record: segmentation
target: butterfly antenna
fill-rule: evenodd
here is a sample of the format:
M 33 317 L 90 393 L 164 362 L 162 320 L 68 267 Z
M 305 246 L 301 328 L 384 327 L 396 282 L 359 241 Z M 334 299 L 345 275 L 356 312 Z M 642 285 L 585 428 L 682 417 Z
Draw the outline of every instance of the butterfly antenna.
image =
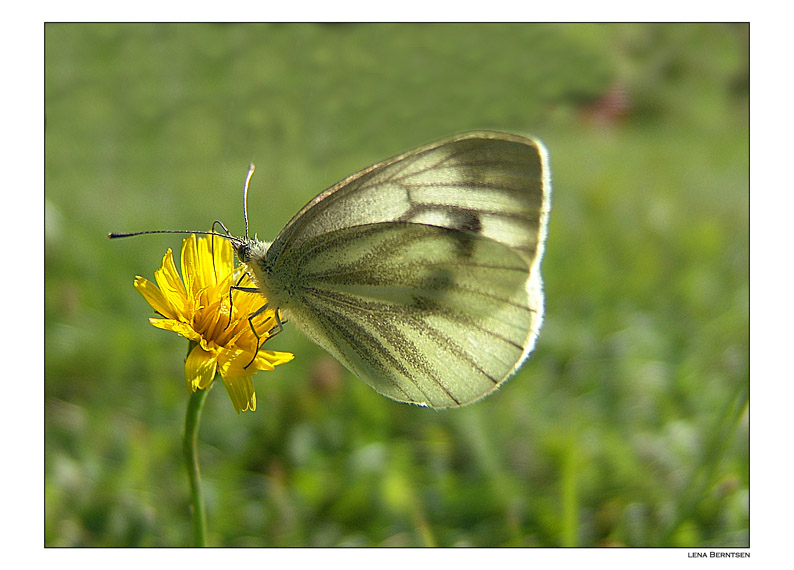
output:
M 228 229 L 226 235 L 212 231 L 186 230 L 145 230 L 147 231 L 142 231 L 126 233 L 112 232 L 108 234 L 108 237 L 112 239 L 117 238 L 133 237 L 135 236 L 153 234 L 195 234 L 216 236 L 232 240 L 239 239 L 228 234 Z
M 245 236 L 246 242 L 249 238 L 249 229 L 247 209 L 247 197 L 249 185 L 250 180 L 255 170 L 255 166 L 253 163 L 249 163 L 249 168 L 244 187 L 244 212 L 245 232 Z
M 220 220 L 216 220 L 213 222 L 212 229 L 214 233 L 219 234 L 219 232 L 215 232 L 215 227 L 216 225 L 220 226 L 225 233 L 228 238 L 232 240 L 236 239 L 235 238 L 222 222 Z
M 217 279 L 217 270 L 215 262 L 214 245 L 214 236 L 220 236 L 230 240 L 234 244 L 240 242 L 240 239 L 232 235 L 230 231 L 226 227 L 220 220 L 215 220 L 212 225 L 211 242 L 211 247 L 213 267 L 213 271 Z M 216 232 L 216 225 L 221 227 L 227 236 L 223 236 L 220 232 Z

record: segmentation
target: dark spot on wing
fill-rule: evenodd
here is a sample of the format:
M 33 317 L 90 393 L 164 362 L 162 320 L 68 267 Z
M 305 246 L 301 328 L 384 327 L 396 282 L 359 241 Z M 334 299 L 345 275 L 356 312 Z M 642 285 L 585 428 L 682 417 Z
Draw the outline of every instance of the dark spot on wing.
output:
M 451 234 L 455 241 L 459 255 L 464 258 L 472 258 L 475 241 L 482 230 L 482 224 L 478 212 L 472 210 L 455 208 L 456 209 L 448 209 L 447 213 L 450 218 L 450 229 L 455 230 Z
M 452 272 L 448 269 L 442 269 L 440 268 L 433 271 L 433 273 L 421 281 L 420 289 L 432 292 L 440 292 L 447 291 L 453 288 L 454 284 L 452 277 Z
M 451 228 L 461 230 L 465 230 L 479 234 L 482 229 L 482 224 L 480 218 L 479 213 L 473 210 L 463 209 L 456 209 L 448 211 L 451 219 Z

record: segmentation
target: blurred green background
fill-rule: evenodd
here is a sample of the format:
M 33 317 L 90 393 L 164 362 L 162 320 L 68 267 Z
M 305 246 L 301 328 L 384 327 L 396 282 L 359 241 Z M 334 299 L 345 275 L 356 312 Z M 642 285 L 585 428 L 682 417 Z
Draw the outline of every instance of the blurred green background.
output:
M 183 377 L 186 340 L 148 325 L 151 309 L 132 286 L 135 274 L 151 278 L 167 248 L 180 249 L 181 236 L 151 236 L 110 242 L 106 232 L 151 229 L 207 229 L 216 218 L 242 234 L 242 186 L 249 161 L 258 165 L 249 196 L 250 223 L 261 239 L 271 239 L 302 205 L 324 188 L 364 166 L 427 142 L 467 129 L 492 128 L 539 136 L 549 148 L 555 190 L 544 267 L 547 314 L 536 351 L 524 368 L 497 393 L 471 407 L 439 412 L 391 402 L 358 381 L 290 326 L 267 347 L 296 353 L 294 362 L 255 377 L 259 409 L 237 416 L 223 388 L 211 391 L 200 431 L 200 457 L 208 509 L 209 543 L 218 546 L 749 546 L 748 440 L 749 346 L 749 26 L 732 24 L 529 25 L 525 24 L 165 25 L 50 24 L 45 26 L 45 272 L 45 544 L 52 546 L 179 546 L 192 544 L 188 486 L 180 449 L 187 395 Z

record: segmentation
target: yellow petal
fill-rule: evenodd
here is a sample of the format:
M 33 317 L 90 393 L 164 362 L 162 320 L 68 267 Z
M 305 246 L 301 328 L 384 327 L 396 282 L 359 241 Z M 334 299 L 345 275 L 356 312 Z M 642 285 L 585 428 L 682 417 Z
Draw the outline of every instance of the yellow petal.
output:
M 188 298 L 194 299 L 198 290 L 202 288 L 201 284 L 197 282 L 196 278 L 198 259 L 196 249 L 197 239 L 195 234 L 192 234 L 184 239 L 181 251 L 181 267 Z
M 207 286 L 211 285 L 215 286 L 233 271 L 234 267 L 234 259 L 233 248 L 228 240 L 214 236 L 206 236 L 198 241 L 198 256 L 199 264 L 198 269 L 201 274 L 202 282 Z
M 188 388 L 192 393 L 199 389 L 206 389 L 214 379 L 217 371 L 217 358 L 211 353 L 206 351 L 199 346 L 195 346 L 191 351 L 185 363 L 185 377 Z
M 158 328 L 174 332 L 192 341 L 197 342 L 203 341 L 203 337 L 188 324 L 183 322 L 171 319 L 160 319 L 150 318 L 149 323 Z
M 218 268 L 218 274 L 222 276 L 230 274 L 234 271 L 235 255 L 234 249 L 231 242 L 228 240 L 221 240 L 222 246 L 215 249 L 216 259 L 215 263 Z
M 249 366 L 252 362 L 254 354 L 252 350 L 245 350 L 239 347 L 234 347 L 221 350 L 218 359 L 218 363 L 222 377 L 229 378 L 248 375 L 256 369 Z
M 272 370 L 275 366 L 289 362 L 294 359 L 294 354 L 288 352 L 268 351 L 260 350 L 253 364 L 260 370 Z
M 168 318 L 177 318 L 178 314 L 168 300 L 158 288 L 155 284 L 140 276 L 136 276 L 134 283 L 136 289 L 145 299 L 156 312 Z
M 172 307 L 172 311 L 179 320 L 188 321 L 188 316 L 191 312 L 190 305 L 190 301 L 187 296 L 184 286 L 176 269 L 170 248 L 163 259 L 162 266 L 154 272 L 156 281 L 162 293 Z
M 214 286 L 233 270 L 233 253 L 231 245 L 227 240 L 213 236 L 205 236 L 199 239 L 194 233 L 183 242 L 182 255 L 182 269 L 189 295 L 197 296 L 199 291 L 208 287 Z
M 169 248 L 164 256 L 160 270 L 155 271 L 155 276 L 158 277 L 158 284 L 163 292 L 169 297 L 174 296 L 184 299 L 186 295 L 186 291 L 182 281 L 175 265 L 173 257 L 172 250 Z
M 249 410 L 255 411 L 256 407 L 256 395 L 254 389 L 251 375 L 230 377 L 222 376 L 223 381 L 232 402 L 238 413 Z

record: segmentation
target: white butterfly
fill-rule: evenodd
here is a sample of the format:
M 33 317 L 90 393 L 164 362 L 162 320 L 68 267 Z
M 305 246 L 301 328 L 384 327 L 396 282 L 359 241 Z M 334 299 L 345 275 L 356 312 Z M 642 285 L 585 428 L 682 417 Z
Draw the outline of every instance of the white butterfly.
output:
M 350 176 L 315 197 L 282 230 L 271 244 L 248 238 L 232 240 L 239 257 L 272 308 L 278 308 L 308 336 L 379 393 L 395 400 L 436 408 L 466 405 L 491 393 L 520 368 L 535 345 L 544 314 L 540 266 L 546 234 L 551 191 L 547 152 L 539 141 L 507 133 L 478 131 L 460 134 L 383 161 Z

